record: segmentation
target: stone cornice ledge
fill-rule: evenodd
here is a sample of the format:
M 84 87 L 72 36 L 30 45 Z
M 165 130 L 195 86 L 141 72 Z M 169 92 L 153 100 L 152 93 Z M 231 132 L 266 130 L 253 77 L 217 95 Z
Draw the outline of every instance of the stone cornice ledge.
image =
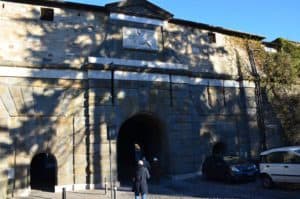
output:
M 198 85 L 202 85 L 220 87 L 237 87 L 235 88 L 244 87 L 255 88 L 254 82 L 250 81 L 243 80 L 243 81 L 230 80 L 212 79 L 208 78 L 192 77 L 180 75 L 174 75 L 153 73 L 141 72 L 137 72 L 121 71 L 115 70 L 114 73 L 114 80 L 137 81 L 165 82 L 170 82 L 180 84 Z M 103 70 L 90 70 L 84 71 L 61 69 L 40 69 L 26 68 L 14 67 L 0 66 L 0 77 L 13 77 L 30 78 L 65 79 L 75 80 L 98 79 L 111 79 L 112 75 L 111 71 Z
M 138 23 L 145 24 L 147 24 L 159 26 L 165 26 L 169 23 L 166 21 L 155 19 L 143 17 L 134 16 L 130 15 L 128 15 L 121 13 L 110 13 L 110 19 L 116 20 L 127 21 Z
M 186 65 L 175 63 L 171 63 L 155 61 L 136 60 L 126 59 L 113 58 L 103 57 L 88 57 L 88 62 L 91 64 L 113 65 L 128 66 L 132 66 L 142 68 L 154 68 L 169 69 L 184 70 L 188 70 L 188 66 Z

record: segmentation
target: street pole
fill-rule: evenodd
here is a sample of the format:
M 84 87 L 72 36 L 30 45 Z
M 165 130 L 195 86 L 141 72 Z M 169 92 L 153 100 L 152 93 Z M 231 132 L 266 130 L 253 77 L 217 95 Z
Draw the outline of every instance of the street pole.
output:
M 118 186 L 114 185 L 114 199 L 117 199 L 117 187 Z
M 62 190 L 62 199 L 66 199 L 66 189 L 65 186 Z
M 109 157 L 110 171 L 110 185 L 111 199 L 113 198 L 113 194 L 112 179 L 112 159 L 111 144 L 111 140 L 109 137 Z M 109 130 L 110 132 L 110 127 Z
M 107 186 L 107 180 L 105 176 L 105 182 L 104 187 L 105 185 L 104 189 L 105 187 L 105 195 L 107 195 L 107 191 L 108 187 L 107 188 L 108 184 Z
M 112 170 L 112 155 L 111 140 L 115 139 L 116 134 L 115 130 L 115 126 L 114 125 L 111 125 L 107 126 L 107 136 L 109 143 L 109 159 L 110 175 L 110 185 L 111 199 L 113 198 L 113 187 Z

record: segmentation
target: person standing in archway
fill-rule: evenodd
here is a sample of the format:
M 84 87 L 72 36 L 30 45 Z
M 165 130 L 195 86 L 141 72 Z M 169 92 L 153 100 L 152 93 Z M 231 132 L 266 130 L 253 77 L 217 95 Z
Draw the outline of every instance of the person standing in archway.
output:
M 148 170 L 144 165 L 144 164 L 142 160 L 139 160 L 136 172 L 134 179 L 134 185 L 135 199 L 139 199 L 141 194 L 142 198 L 142 199 L 146 199 L 147 198 L 148 190 L 148 185 L 147 181 L 150 177 L 149 171 Z
M 142 150 L 139 144 L 134 144 L 135 152 L 135 159 L 137 163 L 139 160 L 142 160 L 143 154 Z

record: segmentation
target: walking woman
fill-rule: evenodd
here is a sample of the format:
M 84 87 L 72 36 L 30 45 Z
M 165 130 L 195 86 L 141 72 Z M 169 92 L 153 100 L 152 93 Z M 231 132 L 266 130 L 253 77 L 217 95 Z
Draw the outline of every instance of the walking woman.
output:
M 147 198 L 148 188 L 147 180 L 150 178 L 150 175 L 148 170 L 144 165 L 143 161 L 141 160 L 138 161 L 138 166 L 136 172 L 134 180 L 134 185 L 135 199 L 139 199 L 141 193 L 142 199 L 146 199 Z

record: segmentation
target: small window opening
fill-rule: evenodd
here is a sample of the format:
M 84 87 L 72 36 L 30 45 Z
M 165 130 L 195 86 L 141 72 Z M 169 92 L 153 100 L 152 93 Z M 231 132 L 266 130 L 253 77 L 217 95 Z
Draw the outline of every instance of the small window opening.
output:
M 3 10 L 5 8 L 5 4 L 3 2 L 2 6 Z
M 210 32 L 209 31 L 208 36 L 209 43 L 216 43 L 216 34 L 212 32 Z
M 41 14 L 40 18 L 41 20 L 52 21 L 54 20 L 54 10 L 49 8 L 41 8 Z

